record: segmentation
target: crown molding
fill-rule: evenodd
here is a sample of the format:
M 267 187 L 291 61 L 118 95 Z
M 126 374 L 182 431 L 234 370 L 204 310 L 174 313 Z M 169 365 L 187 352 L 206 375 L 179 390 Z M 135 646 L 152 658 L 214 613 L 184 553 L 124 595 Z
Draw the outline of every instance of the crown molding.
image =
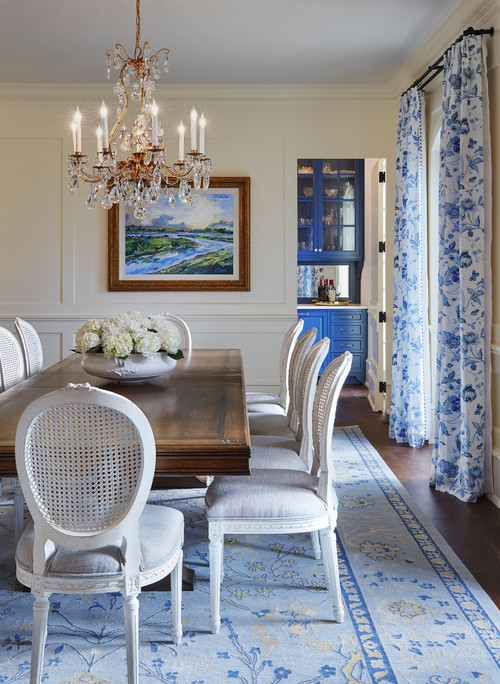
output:
M 324 85 L 305 84 L 289 85 L 285 84 L 265 85 L 214 85 L 157 85 L 155 92 L 156 97 L 182 102 L 187 101 L 191 102 L 199 100 L 206 101 L 310 101 L 361 100 L 381 100 L 394 99 L 388 84 Z M 1 104 L 6 104 L 29 100 L 49 104 L 59 101 L 69 101 L 81 102 L 114 97 L 112 85 L 108 84 L 0 84 L 0 96 Z
M 472 25 L 476 28 L 488 28 L 500 9 L 500 0 L 460 0 L 435 29 L 398 71 L 388 84 L 393 97 L 397 97 L 404 91 L 420 76 L 426 71 L 430 64 L 434 63 L 443 53 L 461 34 L 467 28 Z

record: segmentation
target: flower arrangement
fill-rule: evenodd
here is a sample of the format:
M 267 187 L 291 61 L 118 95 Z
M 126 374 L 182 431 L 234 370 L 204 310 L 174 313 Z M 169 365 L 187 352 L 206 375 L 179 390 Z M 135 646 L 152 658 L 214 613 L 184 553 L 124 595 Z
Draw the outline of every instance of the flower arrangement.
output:
M 148 315 L 137 312 L 128 312 L 103 320 L 91 319 L 77 330 L 74 351 L 82 354 L 97 353 L 102 353 L 109 358 L 113 357 L 123 359 L 134 353 L 139 354 L 147 358 L 153 358 L 157 352 L 163 352 L 172 358 L 177 360 L 183 357 L 183 353 L 179 348 L 181 340 L 181 335 L 178 327 L 163 315 Z

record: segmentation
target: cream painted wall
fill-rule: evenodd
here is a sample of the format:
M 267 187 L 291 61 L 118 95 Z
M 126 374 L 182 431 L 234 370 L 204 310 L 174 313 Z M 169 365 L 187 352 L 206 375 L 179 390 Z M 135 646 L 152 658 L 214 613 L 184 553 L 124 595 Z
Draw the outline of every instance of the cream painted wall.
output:
M 251 288 L 249 292 L 107 292 L 107 212 L 102 208 L 89 212 L 84 203 L 89 190 L 83 187 L 75 198 L 67 192 L 66 159 L 71 150 L 69 123 L 77 101 L 83 113 L 83 150 L 93 155 L 95 147 L 92 130 L 98 105 L 103 97 L 112 104 L 112 87 L 41 86 L 27 87 L 0 86 L 0 130 L 4 132 L 1 146 L 8 158 L 20 159 L 15 165 L 0 165 L 0 198 L 2 209 L 0 264 L 0 318 L 8 328 L 16 314 L 32 321 L 40 329 L 48 363 L 70 353 L 72 336 L 81 321 L 131 309 L 148 311 L 169 310 L 185 318 L 193 330 L 195 345 L 205 347 L 229 346 L 243 348 L 247 386 L 272 389 L 277 386 L 279 350 L 283 333 L 296 318 L 296 160 L 300 157 L 387 157 L 390 182 L 393 176 L 397 106 L 393 97 L 370 89 L 246 88 L 159 88 L 156 94 L 168 140 L 176 141 L 173 129 L 194 103 L 208 118 L 207 151 L 214 161 L 216 176 L 249 176 L 251 180 Z M 22 169 L 33 169 L 34 179 Z

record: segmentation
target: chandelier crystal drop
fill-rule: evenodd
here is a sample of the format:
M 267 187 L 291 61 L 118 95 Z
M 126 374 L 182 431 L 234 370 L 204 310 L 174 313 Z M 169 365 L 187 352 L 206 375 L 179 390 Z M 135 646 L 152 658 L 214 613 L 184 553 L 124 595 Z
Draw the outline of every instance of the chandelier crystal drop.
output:
M 185 152 L 184 145 L 185 127 L 181 121 L 178 130 L 179 134 L 178 161 L 168 166 L 166 160 L 166 148 L 163 128 L 158 117 L 159 109 L 154 97 L 155 81 L 161 77 L 161 69 L 169 72 L 168 49 L 163 48 L 152 55 L 148 42 L 140 46 L 140 0 L 136 0 L 136 40 L 134 55 L 130 56 L 119 42 L 114 49 L 106 52 L 106 73 L 109 80 L 112 67 L 119 71 L 119 79 L 113 89 L 118 101 L 116 122 L 109 133 L 108 126 L 108 109 L 103 101 L 100 110 L 100 124 L 97 130 L 97 152 L 93 166 L 88 169 L 88 157 L 81 152 L 81 111 L 77 108 L 71 125 L 74 151 L 68 158 L 69 191 L 77 194 L 80 179 L 90 184 L 91 188 L 86 204 L 90 210 L 100 203 L 106 210 L 119 201 L 134 209 L 134 215 L 138 220 L 146 216 L 148 206 L 157 202 L 160 196 L 165 195 L 171 207 L 176 202 L 172 188 L 177 188 L 180 201 L 188 205 L 193 204 L 192 189 L 209 188 L 212 161 L 205 155 L 205 135 L 206 121 L 203 113 L 200 118 L 193 107 L 190 116 L 190 151 Z M 124 121 L 128 110 L 129 99 L 141 108 L 131 126 Z M 117 147 L 128 155 L 124 160 L 117 157 Z

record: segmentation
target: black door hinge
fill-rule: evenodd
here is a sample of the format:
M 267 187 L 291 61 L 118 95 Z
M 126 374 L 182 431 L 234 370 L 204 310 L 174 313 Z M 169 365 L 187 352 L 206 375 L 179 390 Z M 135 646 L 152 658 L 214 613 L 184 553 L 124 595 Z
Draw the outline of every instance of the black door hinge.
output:
M 386 249 L 386 242 L 384 241 L 379 241 L 378 245 L 378 249 L 379 253 L 385 253 Z
M 379 183 L 385 183 L 386 181 L 386 173 L 385 171 L 381 171 L 380 173 L 379 171 Z
M 382 393 L 386 393 L 387 390 L 386 383 L 385 381 L 380 381 L 379 384 L 379 392 Z
M 379 312 L 379 322 L 381 323 L 385 323 L 387 319 L 386 318 L 386 313 L 384 310 L 383 312 Z

